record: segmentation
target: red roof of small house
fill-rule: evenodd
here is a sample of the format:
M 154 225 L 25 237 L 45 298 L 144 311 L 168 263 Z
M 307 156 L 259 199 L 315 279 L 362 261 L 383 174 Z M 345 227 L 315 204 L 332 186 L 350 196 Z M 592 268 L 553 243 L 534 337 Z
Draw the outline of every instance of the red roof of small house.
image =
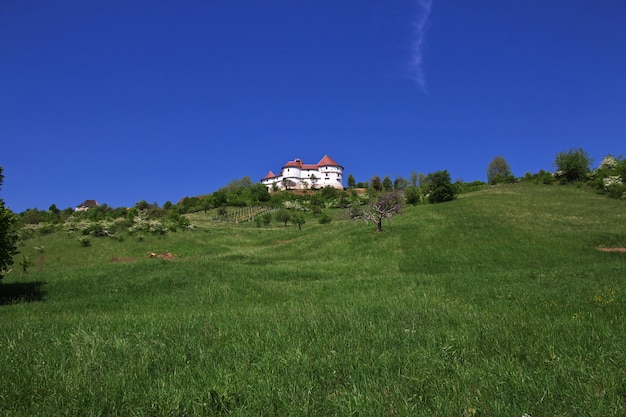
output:
M 98 207 L 99 205 L 96 200 L 85 200 L 83 203 L 78 206 L 79 207 Z
M 276 177 L 276 175 L 270 170 L 263 179 L 270 179 Z
M 317 166 L 341 166 L 333 160 L 327 155 L 326 155 L 318 162 Z

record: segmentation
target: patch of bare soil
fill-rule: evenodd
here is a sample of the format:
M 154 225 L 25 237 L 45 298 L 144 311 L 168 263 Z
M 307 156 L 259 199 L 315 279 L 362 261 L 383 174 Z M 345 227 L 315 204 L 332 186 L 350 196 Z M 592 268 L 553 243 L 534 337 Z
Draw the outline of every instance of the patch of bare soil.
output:
M 170 252 L 164 252 L 166 253 L 158 254 L 154 253 L 150 253 L 150 258 L 158 258 L 166 260 L 173 260 L 177 258 Z
M 626 248 L 622 247 L 613 247 L 609 248 L 605 247 L 600 247 L 600 246 L 596 248 L 596 250 L 604 252 L 619 252 L 626 253 Z

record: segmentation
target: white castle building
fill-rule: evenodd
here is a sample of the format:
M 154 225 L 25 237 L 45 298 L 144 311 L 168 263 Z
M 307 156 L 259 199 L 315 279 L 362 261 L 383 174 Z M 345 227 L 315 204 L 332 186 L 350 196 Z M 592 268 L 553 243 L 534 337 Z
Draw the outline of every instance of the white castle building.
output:
M 297 158 L 292 161 L 288 161 L 282 168 L 281 172 L 277 175 L 270 171 L 261 181 L 270 191 L 277 190 L 312 189 L 320 189 L 328 186 L 339 189 L 343 189 L 342 181 L 343 173 L 343 167 L 335 162 L 327 154 L 316 164 L 306 164 Z

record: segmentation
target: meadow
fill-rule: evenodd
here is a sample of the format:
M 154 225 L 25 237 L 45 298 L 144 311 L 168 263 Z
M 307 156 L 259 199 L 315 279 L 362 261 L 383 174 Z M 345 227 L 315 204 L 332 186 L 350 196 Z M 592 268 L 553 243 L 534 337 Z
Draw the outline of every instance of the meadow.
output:
M 372 224 L 351 222 L 337 209 L 330 224 L 321 225 L 309 216 L 301 230 L 275 222 L 268 227 L 257 227 L 252 223 L 213 223 L 202 212 L 189 217 L 197 229 L 158 236 L 91 239 L 91 246 L 82 247 L 76 238 L 60 231 L 26 239 L 17 258 L 26 256 L 33 261 L 25 273 L 16 265 L 0 286 L 0 416 L 307 416 L 626 416 L 626 253 L 598 251 L 598 247 L 626 247 L 626 201 L 602 197 L 586 187 L 513 184 L 488 187 L 443 204 L 409 206 L 376 234 Z M 175 260 L 150 258 L 148 254 L 171 252 Z

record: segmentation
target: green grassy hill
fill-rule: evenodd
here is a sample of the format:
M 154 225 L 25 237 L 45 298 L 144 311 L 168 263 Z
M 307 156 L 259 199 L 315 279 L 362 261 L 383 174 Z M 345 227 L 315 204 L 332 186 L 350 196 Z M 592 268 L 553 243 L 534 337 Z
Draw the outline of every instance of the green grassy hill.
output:
M 408 207 L 378 234 L 372 225 L 348 222 L 338 210 L 331 224 L 320 225 L 310 216 L 301 231 L 275 223 L 258 229 L 253 223 L 214 223 L 195 213 L 196 230 L 140 238 L 92 238 L 90 247 L 81 247 L 76 238 L 61 232 L 26 239 L 19 254 L 33 261 L 27 272 L 15 269 L 0 285 L 0 414 L 10 416 L 57 415 L 187 416 L 198 415 L 364 415 L 482 416 L 563 415 L 622 416 L 626 414 L 626 253 L 597 251 L 597 247 L 626 247 L 626 208 L 624 201 L 605 198 L 585 188 L 517 184 L 487 188 L 445 204 Z M 171 252 L 175 260 L 151 259 L 148 254 Z

